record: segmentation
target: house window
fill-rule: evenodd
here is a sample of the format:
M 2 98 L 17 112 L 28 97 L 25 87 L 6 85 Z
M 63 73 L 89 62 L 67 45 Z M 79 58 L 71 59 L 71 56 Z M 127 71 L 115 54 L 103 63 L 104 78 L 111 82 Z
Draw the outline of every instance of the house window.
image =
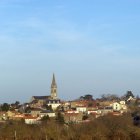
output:
M 116 111 L 118 108 L 117 103 L 116 105 Z

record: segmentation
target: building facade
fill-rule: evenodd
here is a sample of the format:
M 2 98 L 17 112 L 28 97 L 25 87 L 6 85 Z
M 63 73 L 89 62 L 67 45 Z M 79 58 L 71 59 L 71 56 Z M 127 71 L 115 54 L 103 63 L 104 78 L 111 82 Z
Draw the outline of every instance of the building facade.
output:
M 58 99 L 57 90 L 57 85 L 55 80 L 55 76 L 53 73 L 53 76 L 51 86 L 51 91 L 50 96 L 33 96 L 31 100 L 32 106 L 33 107 L 43 107 L 41 106 L 46 105 L 50 106 L 50 104 L 53 110 L 55 110 L 59 105 L 60 107 L 60 99 Z

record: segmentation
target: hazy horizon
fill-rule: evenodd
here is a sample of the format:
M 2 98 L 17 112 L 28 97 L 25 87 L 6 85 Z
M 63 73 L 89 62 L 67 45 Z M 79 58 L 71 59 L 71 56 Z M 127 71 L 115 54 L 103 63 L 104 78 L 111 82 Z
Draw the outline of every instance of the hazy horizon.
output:
M 55 73 L 56 80 L 58 87 L 58 94 L 59 98 L 68 100 L 77 98 L 86 94 L 92 94 L 94 98 L 100 97 L 103 94 L 114 94 L 121 95 L 125 94 L 127 90 L 131 90 L 136 95 L 140 94 L 140 89 L 139 85 L 140 81 L 139 75 L 140 67 L 140 39 L 140 0 L 119 0 L 115 1 L 109 0 L 69 0 L 67 1 L 59 0 L 0 0 L 0 31 L 0 93 L 1 97 L 0 102 L 13 102 L 17 100 L 24 102 L 28 102 L 33 95 L 50 95 L 50 87 L 53 73 Z

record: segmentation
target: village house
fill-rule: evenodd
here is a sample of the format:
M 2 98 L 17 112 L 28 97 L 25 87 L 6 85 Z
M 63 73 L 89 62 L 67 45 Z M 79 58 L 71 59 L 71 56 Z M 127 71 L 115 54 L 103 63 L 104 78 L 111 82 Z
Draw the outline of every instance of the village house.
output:
M 113 111 L 118 111 L 124 113 L 122 112 L 127 112 L 127 104 L 126 106 L 125 101 L 121 101 L 119 102 L 115 102 L 109 105 L 113 107 Z
M 87 110 L 97 110 L 98 108 L 96 105 L 94 106 L 87 107 Z
M 8 111 L 7 114 L 8 119 L 15 120 L 19 120 L 23 119 L 25 115 L 22 113 L 15 111 Z
M 102 113 L 101 110 L 88 110 L 87 112 L 88 116 L 90 114 L 101 114 Z
M 61 99 L 52 99 L 48 100 L 46 104 L 49 106 L 51 106 L 53 110 L 55 110 L 61 105 L 60 100 Z
M 51 97 L 49 96 L 33 96 L 31 99 L 31 103 L 30 101 L 31 107 L 36 107 L 34 108 L 41 107 L 45 104 L 46 104 L 46 101 Z
M 77 106 L 81 107 L 79 106 L 88 106 L 88 101 L 84 100 L 77 100 L 75 101 L 71 101 L 70 104 L 71 108 L 76 108 Z
M 40 108 L 32 108 L 30 113 L 33 117 L 37 117 L 40 116 L 40 112 L 44 111 Z
M 68 110 L 64 113 L 79 113 L 79 111 L 73 110 Z
M 19 114 L 19 112 L 15 111 L 9 111 L 11 110 L 7 111 L 7 116 L 9 119 L 13 119 L 16 114 Z
M 114 102 L 112 105 L 113 109 L 113 111 L 120 111 L 121 110 L 121 106 L 118 102 Z
M 24 118 L 26 124 L 40 124 L 41 122 L 39 117 L 27 116 Z
M 89 118 L 88 119 L 92 121 L 93 120 L 101 116 L 101 113 L 92 112 L 89 114 L 88 115 Z
M 34 108 L 32 109 L 30 114 L 34 117 L 41 117 L 41 118 L 45 116 L 53 117 L 57 116 L 56 115 L 54 111 L 46 110 L 44 110 L 40 108 Z
M 39 115 L 41 118 L 45 116 L 49 116 L 51 118 L 52 117 L 56 117 L 56 116 L 55 112 L 46 110 L 42 110 L 44 111 L 41 111 Z
M 83 117 L 83 113 L 65 113 L 64 116 L 65 123 L 77 123 L 81 122 Z
M 84 113 L 87 111 L 87 107 L 85 106 L 76 106 L 76 111 Z
M 70 109 L 71 107 L 70 106 L 70 102 L 68 101 L 61 101 L 60 110 L 62 111 L 66 111 Z
M 127 106 L 125 101 L 120 101 L 121 109 L 123 110 L 127 110 Z
M 113 112 L 113 108 L 111 106 L 107 106 L 101 109 L 97 109 L 101 112 L 101 116 L 107 115 L 108 113 Z
M 24 119 L 25 115 L 23 114 L 22 114 L 18 113 L 20 114 L 15 114 L 15 117 L 14 115 L 12 119 L 15 120 L 19 120 Z
M 131 96 L 129 96 L 126 101 L 129 102 L 137 100 L 135 99 L 137 98 L 135 98 Z
M 0 111 L 0 121 L 3 120 L 7 120 L 8 119 L 7 116 L 7 112 L 5 111 Z

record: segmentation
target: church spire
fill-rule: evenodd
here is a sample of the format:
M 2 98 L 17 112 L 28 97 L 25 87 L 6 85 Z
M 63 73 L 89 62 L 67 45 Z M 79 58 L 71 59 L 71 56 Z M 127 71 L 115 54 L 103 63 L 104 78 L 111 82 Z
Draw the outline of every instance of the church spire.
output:
M 51 95 L 52 99 L 57 99 L 57 85 L 55 79 L 55 75 L 53 73 L 53 77 L 51 87 Z
M 53 77 L 51 87 L 54 88 L 52 87 L 57 87 L 55 79 L 55 75 L 53 73 Z

